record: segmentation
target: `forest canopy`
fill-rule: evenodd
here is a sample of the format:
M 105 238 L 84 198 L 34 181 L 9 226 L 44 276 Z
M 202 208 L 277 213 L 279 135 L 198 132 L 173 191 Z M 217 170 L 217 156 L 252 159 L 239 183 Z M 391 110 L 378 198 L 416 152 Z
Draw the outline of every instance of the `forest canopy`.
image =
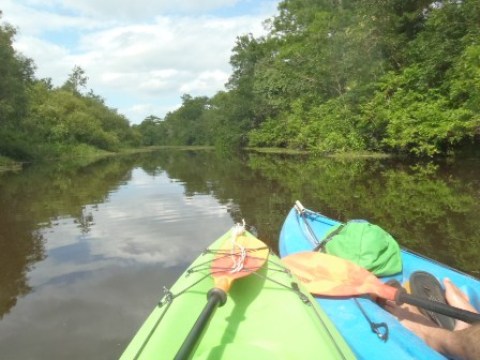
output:
M 85 92 L 88 78 L 81 67 L 74 65 L 64 84 L 59 87 L 54 87 L 50 79 L 35 79 L 35 63 L 13 49 L 13 45 L 16 29 L 8 24 L 0 24 L 0 156 L 8 157 L 17 160 L 27 161 L 64 156 L 67 154 L 71 156 L 83 155 L 100 151 L 116 151 L 122 147 L 138 146 L 141 137 L 131 127 L 128 120 L 114 109 L 107 107 L 103 99 L 91 91 Z
M 480 2 L 473 0 L 431 1 L 422 0 L 284 0 L 279 3 L 277 16 L 265 21 L 267 35 L 257 38 L 249 34 L 240 35 L 233 46 L 230 62 L 233 70 L 225 89 L 211 97 L 183 95 L 181 107 L 162 118 L 152 114 L 139 125 L 131 125 L 125 117 L 107 106 L 101 97 L 86 89 L 88 78 L 83 69 L 75 64 L 62 87 L 54 87 L 49 79 L 36 79 L 33 61 L 16 52 L 12 46 L 16 31 L 10 24 L 0 24 L 0 155 L 18 159 L 32 159 L 58 156 L 66 152 L 75 154 L 95 150 L 116 151 L 125 147 L 161 145 L 212 145 L 220 148 L 275 147 L 308 150 L 314 152 L 373 151 L 431 157 L 449 155 L 460 150 L 478 148 L 480 141 Z
M 209 99 L 184 97 L 182 106 L 156 125 L 160 143 L 205 144 L 223 146 L 285 147 L 320 152 L 332 152 L 364 150 L 423 156 L 448 155 L 460 149 L 480 144 L 480 2 L 473 0 L 437 1 L 397 0 L 285 0 L 279 3 L 277 16 L 265 22 L 269 30 L 266 36 L 255 38 L 249 34 L 238 37 L 231 56 L 232 73 L 226 89 Z

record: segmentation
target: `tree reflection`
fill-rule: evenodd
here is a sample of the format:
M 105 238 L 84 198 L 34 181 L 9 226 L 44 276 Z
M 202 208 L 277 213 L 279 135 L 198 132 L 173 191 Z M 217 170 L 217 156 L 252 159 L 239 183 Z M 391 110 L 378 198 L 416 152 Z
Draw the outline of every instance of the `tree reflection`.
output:
M 209 195 L 215 197 L 236 223 L 245 218 L 247 224 L 252 225 L 260 238 L 276 250 L 279 232 L 285 217 L 295 200 L 301 200 L 305 206 L 319 211 L 330 217 L 344 221 L 355 218 L 365 218 L 385 228 L 403 245 L 457 268 L 478 276 L 477 260 L 480 256 L 480 234 L 479 167 L 477 162 L 466 161 L 433 165 L 429 164 L 412 165 L 391 160 L 338 160 L 301 156 L 262 154 L 221 155 L 211 151 L 174 151 L 171 150 L 105 159 L 88 165 L 56 164 L 31 167 L 18 174 L 0 174 L 0 318 L 16 304 L 17 299 L 31 291 L 26 276 L 36 262 L 46 258 L 43 231 L 65 216 L 73 218 L 83 235 L 88 234 L 95 221 L 95 206 L 108 200 L 110 194 L 131 179 L 132 169 L 140 167 L 152 177 L 166 173 L 169 178 L 182 184 L 185 196 Z
M 107 159 L 85 166 L 74 164 L 44 164 L 26 169 L 21 173 L 0 173 L 0 319 L 16 304 L 18 298 L 28 293 L 31 289 L 28 284 L 27 275 L 36 262 L 40 261 L 46 257 L 42 230 L 53 226 L 58 219 L 68 216 L 75 219 L 83 233 L 87 233 L 94 220 L 92 213 L 85 213 L 83 209 L 86 204 L 96 204 L 104 202 L 111 191 L 129 179 L 132 167 L 136 160 L 131 158 L 126 158 L 121 160 Z
M 307 206 L 333 218 L 345 221 L 356 218 L 364 218 L 381 226 L 394 235 L 402 245 L 455 267 L 479 276 L 476 260 L 480 255 L 480 220 L 476 214 L 480 212 L 478 173 L 479 167 L 463 161 L 452 164 L 411 164 L 388 159 L 363 159 L 339 160 L 292 155 L 256 154 L 224 157 L 212 152 L 169 152 L 157 157 L 155 162 L 172 177 L 184 183 L 186 195 L 211 194 L 227 207 L 234 221 L 238 222 L 243 218 L 258 229 L 258 236 L 275 248 L 281 226 L 285 217 L 295 200 L 299 199 Z

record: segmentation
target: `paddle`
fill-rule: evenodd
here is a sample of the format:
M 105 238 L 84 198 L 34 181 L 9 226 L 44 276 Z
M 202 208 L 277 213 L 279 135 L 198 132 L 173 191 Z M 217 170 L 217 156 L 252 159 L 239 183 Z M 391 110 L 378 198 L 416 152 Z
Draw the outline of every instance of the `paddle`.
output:
M 302 282 L 311 294 L 329 296 L 351 296 L 369 294 L 392 301 L 399 305 L 405 303 L 419 307 L 470 323 L 480 322 L 480 315 L 472 312 L 434 301 L 408 294 L 403 290 L 382 283 L 375 275 L 361 267 L 347 260 L 327 254 L 315 252 L 303 252 L 290 255 L 282 259 L 285 264 Z
M 300 217 L 302 217 L 308 231 L 308 235 L 313 241 L 310 240 L 314 247 L 314 251 L 317 251 L 324 247 L 325 243 L 325 240 L 319 241 L 315 233 L 310 225 L 305 212 L 315 213 L 307 209 L 303 206 L 298 199 L 295 203 L 294 207 Z M 360 302 L 355 299 L 355 303 L 362 313 L 369 324 L 373 332 L 375 332 L 380 339 L 386 341 L 388 338 L 388 328 L 385 323 L 377 323 L 371 320 L 365 310 L 360 303 Z M 336 234 L 344 226 L 341 226 L 329 234 L 328 238 L 330 238 Z
M 224 305 L 227 299 L 227 294 L 231 287 L 234 280 L 247 276 L 261 268 L 268 257 L 269 253 L 268 247 L 261 241 L 251 236 L 247 236 L 243 234 L 244 230 L 240 225 L 236 228 L 232 229 L 232 236 L 231 241 L 226 241 L 217 253 L 211 265 L 210 271 L 214 281 L 214 286 L 207 294 L 207 303 L 190 331 L 176 355 L 175 360 L 189 359 L 193 354 L 204 331 L 207 327 L 216 309 Z

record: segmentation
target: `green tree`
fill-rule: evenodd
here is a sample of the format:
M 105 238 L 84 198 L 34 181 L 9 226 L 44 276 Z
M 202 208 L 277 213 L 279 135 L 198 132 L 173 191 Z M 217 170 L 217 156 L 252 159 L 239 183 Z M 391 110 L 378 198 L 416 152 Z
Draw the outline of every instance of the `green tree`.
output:
M 170 144 L 177 145 L 205 145 L 207 142 L 207 137 L 208 127 L 204 115 L 209 106 L 207 97 L 193 97 L 188 94 L 182 95 L 182 105 L 176 111 L 168 113 L 165 117 L 165 125 L 168 130 L 167 134 Z
M 162 119 L 154 115 L 150 115 L 142 121 L 142 123 L 135 127 L 141 135 L 141 144 L 146 146 L 159 145 L 164 145 L 168 143 L 167 133 L 167 129 Z
M 12 26 L 8 24 L 0 24 L 0 155 L 5 155 L 13 157 L 18 157 L 27 156 L 25 149 L 28 145 L 28 137 L 17 130 L 22 128 L 22 122 L 28 110 L 28 89 L 33 79 L 34 65 L 31 59 L 29 59 L 16 52 L 13 46 L 13 41 L 17 30 Z M 2 14 L 0 10 L 0 20 Z
M 86 75 L 85 71 L 80 66 L 76 65 L 75 65 L 68 77 L 68 78 L 64 84 L 63 83 L 62 89 L 73 92 L 73 93 L 78 94 L 80 93 L 80 89 L 82 88 L 86 88 L 86 85 L 88 81 L 88 77 Z
M 479 28 L 480 8 L 475 0 L 461 2 L 443 2 L 435 5 L 431 4 L 424 13 L 421 29 L 414 34 L 407 45 L 408 64 L 398 71 L 391 71 L 377 82 L 377 91 L 373 99 L 363 106 L 360 126 L 370 145 L 391 151 L 408 153 L 418 156 L 433 156 L 451 153 L 459 146 L 474 139 L 480 126 L 477 103 L 478 91 L 478 57 L 476 51 Z M 375 135 L 368 139 L 368 133 Z

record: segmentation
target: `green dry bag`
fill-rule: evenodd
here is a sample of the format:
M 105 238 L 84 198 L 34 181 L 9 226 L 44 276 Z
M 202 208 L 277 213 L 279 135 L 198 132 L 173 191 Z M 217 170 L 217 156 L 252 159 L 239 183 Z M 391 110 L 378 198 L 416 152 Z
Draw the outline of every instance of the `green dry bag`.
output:
M 329 232 L 323 242 L 326 253 L 340 257 L 349 260 L 379 276 L 386 276 L 398 273 L 402 270 L 402 259 L 399 245 L 391 235 L 380 227 L 365 221 L 353 220 L 336 227 Z

